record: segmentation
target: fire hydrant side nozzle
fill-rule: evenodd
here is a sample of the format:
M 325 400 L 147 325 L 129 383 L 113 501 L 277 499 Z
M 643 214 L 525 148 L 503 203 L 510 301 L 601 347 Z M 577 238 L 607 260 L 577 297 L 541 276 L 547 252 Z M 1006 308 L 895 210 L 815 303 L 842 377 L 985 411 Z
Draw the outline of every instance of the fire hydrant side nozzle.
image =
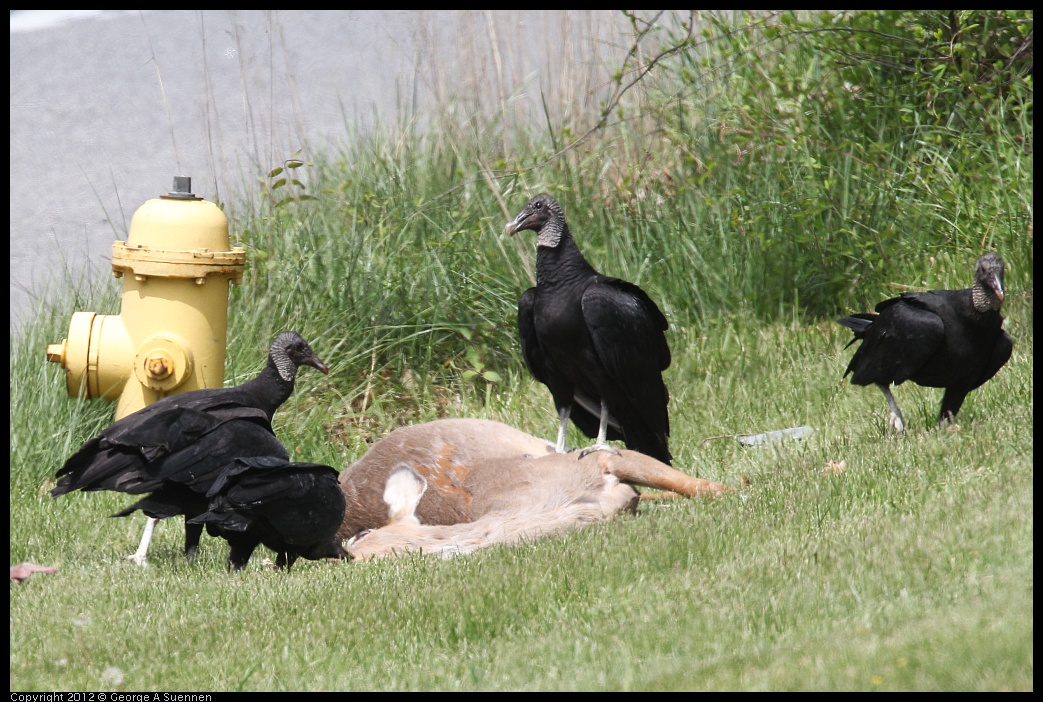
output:
M 223 386 L 229 289 L 230 283 L 240 283 L 245 264 L 245 249 L 230 248 L 227 219 L 218 206 L 191 194 L 190 178 L 178 176 L 172 193 L 145 202 L 133 215 L 127 241 L 114 241 L 112 253 L 112 273 L 122 280 L 120 315 L 99 315 L 90 311 L 74 313 L 66 340 L 47 346 L 47 359 L 65 366 L 67 391 L 73 397 L 117 399 L 116 420 L 138 410 L 167 395 L 196 389 Z

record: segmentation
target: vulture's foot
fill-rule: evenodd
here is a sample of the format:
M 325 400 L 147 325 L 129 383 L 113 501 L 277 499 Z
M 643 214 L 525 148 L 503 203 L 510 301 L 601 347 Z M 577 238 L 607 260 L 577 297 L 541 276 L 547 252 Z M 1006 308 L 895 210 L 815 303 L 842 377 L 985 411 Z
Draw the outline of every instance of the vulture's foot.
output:
M 591 446 L 580 450 L 578 458 L 581 459 L 591 453 L 598 451 L 606 451 L 615 455 L 620 456 L 622 455 L 620 450 L 612 446 L 605 443 L 596 443 Z
M 137 565 L 143 567 L 147 567 L 148 565 L 145 554 L 136 552 L 125 557 L 127 561 L 128 560 L 133 562 Z
M 898 414 L 892 413 L 889 414 L 888 426 L 888 430 L 893 433 L 903 433 L 906 427 L 903 418 Z

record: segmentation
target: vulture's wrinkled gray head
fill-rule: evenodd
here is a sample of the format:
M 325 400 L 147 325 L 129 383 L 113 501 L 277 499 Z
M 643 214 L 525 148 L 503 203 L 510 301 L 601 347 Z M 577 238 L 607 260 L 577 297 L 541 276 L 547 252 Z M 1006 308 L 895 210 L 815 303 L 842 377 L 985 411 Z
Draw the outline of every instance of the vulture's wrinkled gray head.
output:
M 540 194 L 531 198 L 519 214 L 505 226 L 505 234 L 510 235 L 523 230 L 531 230 L 537 232 L 537 246 L 553 248 L 558 246 L 566 229 L 565 217 L 562 209 L 558 202 L 551 196 L 547 194 Z
M 972 290 L 972 301 L 975 309 L 981 312 L 1000 309 L 1005 296 L 1003 288 L 1004 268 L 1004 261 L 999 255 L 990 252 L 983 255 L 978 259 L 975 270 L 975 280 Z
M 327 375 L 329 371 L 328 367 L 320 360 L 307 342 L 296 332 L 288 331 L 279 334 L 270 348 L 269 361 L 275 366 L 283 380 L 290 382 L 294 381 L 298 368 L 303 365 L 307 365 L 317 369 Z

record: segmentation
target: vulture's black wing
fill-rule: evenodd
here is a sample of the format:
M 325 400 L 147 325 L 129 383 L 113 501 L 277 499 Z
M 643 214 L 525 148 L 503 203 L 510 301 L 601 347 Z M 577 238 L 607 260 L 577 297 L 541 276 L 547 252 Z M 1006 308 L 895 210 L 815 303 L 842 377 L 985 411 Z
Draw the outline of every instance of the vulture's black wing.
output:
M 666 445 L 669 434 L 668 395 L 661 373 L 669 366 L 671 359 L 665 336 L 668 321 L 647 294 L 636 285 L 614 278 L 599 277 L 597 281 L 586 287 L 582 300 L 583 316 L 593 342 L 594 350 L 609 380 L 599 388 L 608 402 L 610 410 L 625 434 L 628 446 L 668 463 L 671 459 Z
M 862 343 L 854 354 L 845 373 L 852 373 L 852 382 L 858 385 L 902 383 L 917 373 L 939 349 L 945 341 L 945 323 L 936 312 L 923 305 L 899 297 L 887 300 L 877 305 L 878 316 L 861 332 Z
M 235 473 L 213 494 L 207 512 L 188 520 L 193 524 L 205 524 L 216 529 L 231 545 L 230 566 L 237 570 L 243 567 L 258 544 L 263 544 L 278 554 L 277 565 L 289 567 L 299 557 L 318 559 L 343 555 L 334 537 L 342 522 L 346 501 L 338 480 L 338 472 L 330 466 L 311 463 L 294 463 L 275 457 L 238 458 Z

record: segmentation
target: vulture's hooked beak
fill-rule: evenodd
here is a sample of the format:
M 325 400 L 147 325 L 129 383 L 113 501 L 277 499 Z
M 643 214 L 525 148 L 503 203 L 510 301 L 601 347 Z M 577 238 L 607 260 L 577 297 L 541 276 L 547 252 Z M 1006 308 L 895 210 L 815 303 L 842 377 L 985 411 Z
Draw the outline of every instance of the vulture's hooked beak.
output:
M 1000 302 L 1004 302 L 1004 292 L 1002 288 L 1002 284 L 998 275 L 993 275 L 990 279 L 990 285 L 994 291 Z
M 518 231 L 522 215 L 519 216 L 507 222 L 504 229 L 504 233 L 508 236 L 512 236 Z
M 329 371 L 328 366 L 321 361 L 314 353 L 303 361 L 303 364 L 308 365 L 328 375 Z

